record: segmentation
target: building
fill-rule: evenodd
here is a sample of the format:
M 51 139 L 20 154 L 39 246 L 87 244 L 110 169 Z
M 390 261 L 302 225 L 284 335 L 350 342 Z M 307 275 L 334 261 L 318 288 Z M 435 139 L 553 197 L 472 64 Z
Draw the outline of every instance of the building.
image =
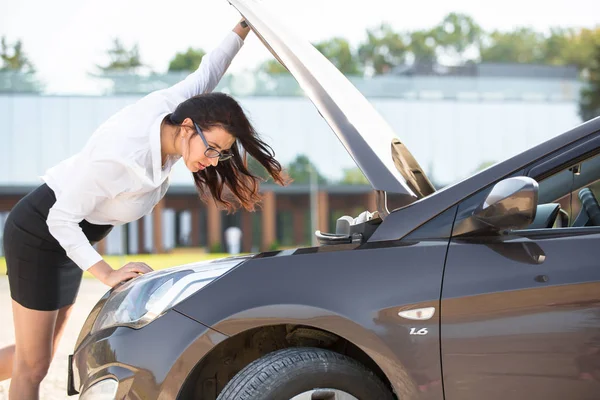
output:
M 369 79 L 350 78 L 388 122 L 419 161 L 432 180 L 443 185 L 463 179 L 484 164 L 501 160 L 561 133 L 580 123 L 577 113 L 577 101 L 581 84 L 572 71 L 558 67 L 533 68 L 488 65 L 454 73 L 394 73 Z M 264 250 L 278 246 L 306 245 L 312 242 L 312 228 L 333 231 L 337 217 L 345 214 L 355 216 L 364 210 L 375 210 L 374 197 L 370 187 L 330 184 L 311 190 L 309 186 L 297 185 L 286 187 L 263 185 L 264 205 L 255 213 L 242 212 L 230 215 L 200 203 L 188 172 L 179 164 L 171 176 L 172 186 L 153 214 L 122 229 L 114 229 L 99 249 L 108 253 L 120 253 L 125 249 L 131 253 L 167 251 L 177 246 L 203 246 L 215 250 L 222 247 L 224 229 L 235 224 L 243 230 L 243 251 Z M 44 95 L 21 93 L 0 93 L 0 229 L 7 214 L 17 200 L 39 183 L 38 177 L 48 168 L 81 148 L 92 131 L 115 111 L 140 98 L 142 94 L 96 96 L 80 95 Z M 340 179 L 343 169 L 356 166 L 333 133 L 290 77 L 272 77 L 226 76 L 217 90 L 229 91 L 240 100 L 257 129 L 272 146 L 283 165 L 300 153 L 308 155 L 317 168 L 333 182 Z M 310 215 L 311 203 L 317 211 Z

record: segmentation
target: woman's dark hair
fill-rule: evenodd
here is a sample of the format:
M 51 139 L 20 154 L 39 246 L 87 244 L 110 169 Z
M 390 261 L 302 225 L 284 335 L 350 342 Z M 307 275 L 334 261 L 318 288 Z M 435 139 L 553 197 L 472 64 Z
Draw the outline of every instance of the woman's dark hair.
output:
M 175 126 L 180 126 L 186 118 L 191 118 L 202 130 L 208 130 L 213 127 L 220 127 L 235 137 L 235 143 L 230 150 L 233 155 L 231 159 L 218 163 L 216 167 L 206 168 L 193 174 L 196 187 L 203 201 L 208 202 L 212 196 L 218 207 L 232 211 L 240 207 L 252 212 L 261 198 L 258 192 L 259 183 L 262 179 L 248 170 L 248 155 L 257 160 L 265 169 L 275 182 L 281 185 L 286 184 L 287 179 L 282 172 L 281 164 L 274 158 L 274 152 L 271 147 L 262 141 L 236 100 L 224 93 L 214 92 L 195 96 L 179 104 L 173 113 L 168 115 L 165 119 L 165 123 Z M 224 187 L 228 188 L 230 193 L 224 194 Z

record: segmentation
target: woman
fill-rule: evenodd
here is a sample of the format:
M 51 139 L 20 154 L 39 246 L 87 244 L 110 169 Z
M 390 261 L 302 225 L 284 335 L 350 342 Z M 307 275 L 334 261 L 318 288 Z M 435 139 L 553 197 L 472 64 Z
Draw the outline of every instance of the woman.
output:
M 218 206 L 232 210 L 240 206 L 251 211 L 259 199 L 258 179 L 246 169 L 246 153 L 259 161 L 278 184 L 284 183 L 280 165 L 274 158 L 272 149 L 261 141 L 236 101 L 223 93 L 211 93 L 241 47 L 250 30 L 242 19 L 215 50 L 204 56 L 198 70 L 170 88 L 154 92 L 120 111 L 98 128 L 81 152 L 50 169 L 43 178 L 45 183 L 22 199 L 11 211 L 5 225 L 5 251 L 12 301 L 16 341 L 15 345 L 0 350 L 0 381 L 11 377 L 10 399 L 38 399 L 39 384 L 45 376 L 78 292 L 82 274 L 85 269 L 109 287 L 152 270 L 147 264 L 134 262 L 115 270 L 96 252 L 92 245 L 106 236 L 113 226 L 133 221 L 149 213 L 165 194 L 169 184 L 168 177 L 173 164 L 181 158 L 193 175 L 198 191 L 205 201 L 214 200 Z

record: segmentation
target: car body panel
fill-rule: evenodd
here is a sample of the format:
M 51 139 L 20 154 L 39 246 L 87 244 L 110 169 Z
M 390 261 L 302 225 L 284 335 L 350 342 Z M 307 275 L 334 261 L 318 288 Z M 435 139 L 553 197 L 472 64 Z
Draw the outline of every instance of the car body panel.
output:
M 119 386 L 116 398 L 172 400 L 176 397 L 185 380 L 198 361 L 216 345 L 227 337 L 175 311 L 171 310 L 142 329 L 138 330 L 126 327 L 112 328 L 87 337 L 80 345 L 73 355 L 73 365 L 77 366 L 74 372 L 79 374 L 78 379 L 82 384 L 81 388 L 74 388 L 82 392 L 97 381 L 111 377 L 118 378 Z M 145 346 L 152 343 L 151 349 Z
M 418 164 L 407 151 L 397 153 L 396 159 L 392 158 L 393 141 L 398 139 L 390 126 L 348 79 L 307 40 L 294 32 L 292 24 L 286 24 L 285 15 L 275 14 L 261 2 L 253 0 L 231 0 L 230 3 L 247 19 L 253 30 L 271 52 L 291 73 L 367 178 L 374 189 L 404 196 L 403 203 L 407 204 L 421 197 L 423 193 L 430 193 L 432 187 Z M 413 191 L 410 185 L 417 186 L 417 190 Z M 395 161 L 403 168 L 396 168 Z
M 594 369 L 600 369 L 600 261 L 600 228 L 587 228 L 587 234 L 578 235 L 575 240 L 565 227 L 545 236 L 517 237 L 508 235 L 487 240 L 465 239 L 452 239 L 444 277 L 441 326 L 445 392 L 447 400 L 494 399 L 527 399 L 531 398 L 556 399 L 594 399 L 600 392 L 600 382 L 591 378 Z
M 250 260 L 176 306 L 176 310 L 229 336 L 260 326 L 283 324 L 300 324 L 324 329 L 347 339 L 367 353 L 382 369 L 402 399 L 442 399 L 438 328 L 439 324 L 438 306 L 443 266 L 449 239 L 394 243 L 387 247 L 346 250 L 336 250 L 334 245 L 315 249 L 315 253 L 291 254 L 283 252 Z M 430 320 L 414 321 L 398 316 L 399 311 L 435 306 L 436 312 Z M 421 336 L 415 333 L 424 328 L 428 331 Z M 218 304 L 218 307 L 206 307 L 202 304 Z
M 447 400 L 464 399 L 538 398 L 551 399 L 594 399 L 600 392 L 600 376 L 594 377 L 600 370 L 600 242 L 600 227 L 570 228 L 565 227 L 558 229 L 524 229 L 490 237 L 453 237 L 448 253 L 442 293 L 442 348 L 445 392 Z M 559 155 L 546 157 L 535 161 L 526 174 L 536 177 L 546 177 L 576 160 L 597 152 L 599 134 L 587 136 L 583 143 L 563 148 Z M 468 218 L 490 190 L 483 190 L 460 203 L 455 228 Z M 559 185 L 569 185 L 560 194 L 574 190 L 578 176 L 573 176 L 567 182 L 557 181 Z M 554 201 L 552 191 L 546 201 Z

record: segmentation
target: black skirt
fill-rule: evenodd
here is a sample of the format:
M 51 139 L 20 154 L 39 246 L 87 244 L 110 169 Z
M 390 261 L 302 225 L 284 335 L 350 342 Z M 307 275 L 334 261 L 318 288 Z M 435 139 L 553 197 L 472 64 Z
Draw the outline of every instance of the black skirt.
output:
M 4 231 L 4 251 L 11 295 L 12 299 L 26 308 L 45 311 L 57 310 L 74 303 L 78 293 L 83 272 L 66 254 L 65 250 L 50 233 L 47 224 L 48 211 L 56 201 L 54 193 L 47 185 L 43 184 L 20 200 L 10 212 L 6 220 Z M 106 237 L 113 227 L 112 225 L 95 225 L 83 220 L 79 225 L 92 245 Z

